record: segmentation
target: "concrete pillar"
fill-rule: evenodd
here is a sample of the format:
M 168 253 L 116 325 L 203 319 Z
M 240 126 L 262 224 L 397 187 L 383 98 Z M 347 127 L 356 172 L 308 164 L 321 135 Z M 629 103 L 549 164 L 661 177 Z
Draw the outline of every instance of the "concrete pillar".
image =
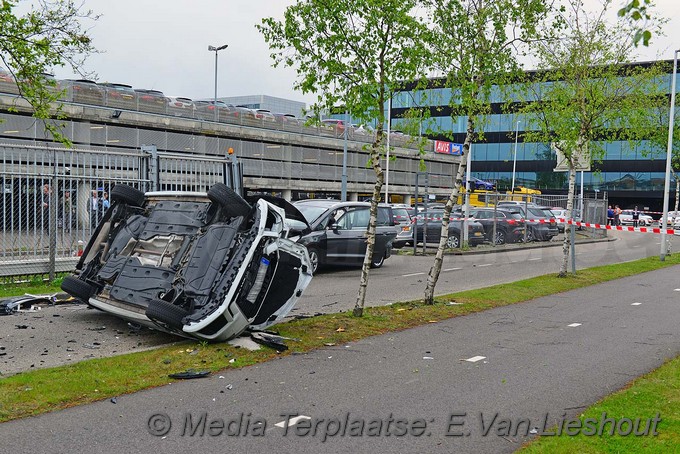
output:
M 284 189 L 283 191 L 282 189 L 282 198 L 283 198 L 288 201 L 291 201 L 292 197 L 292 190 L 288 189 Z
M 354 202 L 358 201 L 358 193 L 354 192 L 350 192 L 352 193 L 348 193 L 348 201 L 354 201 Z
M 408 194 L 404 196 L 404 203 L 408 205 L 412 205 L 412 196 L 409 194 Z

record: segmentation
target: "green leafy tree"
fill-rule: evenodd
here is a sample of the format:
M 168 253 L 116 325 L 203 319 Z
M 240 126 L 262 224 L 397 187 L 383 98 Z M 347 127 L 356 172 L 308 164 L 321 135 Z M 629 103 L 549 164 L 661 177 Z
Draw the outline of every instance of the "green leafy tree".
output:
M 466 167 L 466 160 L 472 143 L 479 138 L 479 127 L 486 113 L 490 113 L 490 101 L 493 87 L 516 81 L 520 68 L 517 57 L 536 36 L 536 25 L 546 18 L 547 10 L 544 0 L 430 0 L 432 29 L 431 41 L 437 70 L 445 76 L 444 86 L 456 95 L 451 98 L 452 117 L 467 116 L 466 134 L 463 146 L 463 155 L 455 179 L 454 187 L 446 204 L 442 219 L 441 238 L 433 265 L 429 271 L 425 293 L 425 301 L 430 304 L 434 302 L 434 291 L 442 267 L 444 250 L 448 234 L 449 215 L 458 197 Z
M 618 10 L 618 15 L 622 20 L 627 21 L 632 28 L 633 43 L 637 46 L 641 43 L 645 46 L 648 46 L 654 33 L 660 34 L 660 24 L 667 22 L 664 20 L 655 19 L 652 13 L 654 5 L 651 0 L 629 0 L 623 7 Z
M 79 71 L 86 56 L 94 51 L 89 37 L 83 26 L 83 20 L 95 20 L 99 17 L 70 0 L 40 0 L 33 2 L 31 7 L 24 13 L 18 13 L 21 0 L 0 0 L 0 60 L 15 78 L 20 94 L 33 108 L 35 117 L 44 121 L 47 130 L 58 140 L 68 143 L 67 139 L 62 135 L 58 126 L 48 120 L 53 116 L 54 103 L 59 97 L 54 79 L 44 76 L 56 66 L 71 66 L 74 70 Z
M 621 140 L 638 141 L 646 137 L 653 125 L 651 113 L 664 96 L 658 77 L 661 73 L 655 66 L 629 65 L 635 45 L 630 27 L 622 23 L 612 24 L 607 21 L 606 12 L 612 1 L 606 1 L 599 13 L 586 13 L 580 1 L 575 1 L 562 11 L 558 20 L 559 26 L 544 30 L 549 39 L 540 42 L 535 51 L 540 67 L 534 78 L 524 88 L 530 99 L 540 101 L 527 103 L 525 109 L 529 123 L 525 137 L 526 141 L 549 143 L 563 156 L 568 168 L 568 186 L 567 213 L 571 218 L 575 191 L 576 169 L 581 165 L 602 160 L 605 154 L 604 143 Z M 563 246 L 563 260 L 558 275 L 566 277 L 571 239 L 570 235 L 565 235 Z
M 367 247 L 354 313 L 357 317 L 363 314 L 370 267 L 375 243 L 377 208 L 384 180 L 381 156 L 385 151 L 385 105 L 402 83 L 418 79 L 424 65 L 428 60 L 424 39 L 425 27 L 421 20 L 418 0 L 301 0 L 286 9 L 283 22 L 267 17 L 257 26 L 272 51 L 271 55 L 275 66 L 282 64 L 296 69 L 298 77 L 294 87 L 304 93 L 318 94 L 314 110 L 329 109 L 340 103 L 344 104 L 354 118 L 365 124 L 376 124 L 376 140 L 370 145 L 368 165 L 373 168 L 375 175 L 367 236 Z

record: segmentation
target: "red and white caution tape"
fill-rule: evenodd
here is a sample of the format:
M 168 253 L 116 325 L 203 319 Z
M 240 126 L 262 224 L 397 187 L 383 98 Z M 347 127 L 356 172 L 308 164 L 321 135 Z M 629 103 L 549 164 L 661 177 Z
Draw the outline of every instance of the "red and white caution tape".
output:
M 571 224 L 581 227 L 589 227 L 599 229 L 636 232 L 661 234 L 665 232 L 665 234 L 672 235 L 677 231 L 673 229 L 667 229 L 647 227 L 637 227 L 619 226 L 605 225 L 593 223 L 578 222 L 576 221 L 560 218 L 556 220 L 561 223 Z

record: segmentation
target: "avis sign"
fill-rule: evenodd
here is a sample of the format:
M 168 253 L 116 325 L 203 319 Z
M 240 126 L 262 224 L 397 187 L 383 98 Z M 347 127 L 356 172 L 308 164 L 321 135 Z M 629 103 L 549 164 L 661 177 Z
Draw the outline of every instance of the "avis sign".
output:
M 463 145 L 461 144 L 452 143 L 444 141 L 434 141 L 434 149 L 435 153 L 448 154 L 458 156 L 462 156 Z

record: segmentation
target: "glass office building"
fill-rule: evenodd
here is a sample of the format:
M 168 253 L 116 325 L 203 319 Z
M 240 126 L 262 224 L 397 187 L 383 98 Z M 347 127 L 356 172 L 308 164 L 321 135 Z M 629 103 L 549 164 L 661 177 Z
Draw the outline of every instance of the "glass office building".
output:
M 484 118 L 481 127 L 484 132 L 484 141 L 473 143 L 471 172 L 474 177 L 495 182 L 500 191 L 509 190 L 511 185 L 514 153 L 516 151 L 515 185 L 538 189 L 547 194 L 567 194 L 567 172 L 554 172 L 556 157 L 548 143 L 530 143 L 523 140 L 523 128 L 526 124 L 522 114 L 510 113 L 513 109 L 507 106 L 501 90 L 496 89 L 491 96 L 491 113 Z M 618 141 L 603 143 L 606 153 L 601 162 L 592 164 L 590 172 L 577 172 L 577 186 L 580 190 L 582 174 L 584 191 L 591 194 L 595 192 L 606 193 L 611 203 L 627 208 L 635 205 L 659 212 L 663 204 L 666 153 L 665 149 L 653 148 L 649 141 L 634 142 Z M 427 128 L 423 126 L 423 132 L 429 129 L 430 139 L 451 140 L 444 132 L 453 133 L 453 142 L 464 143 L 467 117 L 463 116 L 451 117 L 450 101 L 453 95 L 450 88 L 431 88 L 420 91 L 400 91 L 392 98 L 391 125 L 392 129 L 400 129 L 404 120 L 400 119 L 409 108 L 430 108 L 431 117 Z M 670 95 L 671 83 L 671 73 L 662 80 Z M 434 79 L 430 82 L 432 87 L 440 86 L 443 80 Z M 675 196 L 675 183 L 671 183 L 671 206 Z M 515 149 L 516 132 L 518 145 Z

